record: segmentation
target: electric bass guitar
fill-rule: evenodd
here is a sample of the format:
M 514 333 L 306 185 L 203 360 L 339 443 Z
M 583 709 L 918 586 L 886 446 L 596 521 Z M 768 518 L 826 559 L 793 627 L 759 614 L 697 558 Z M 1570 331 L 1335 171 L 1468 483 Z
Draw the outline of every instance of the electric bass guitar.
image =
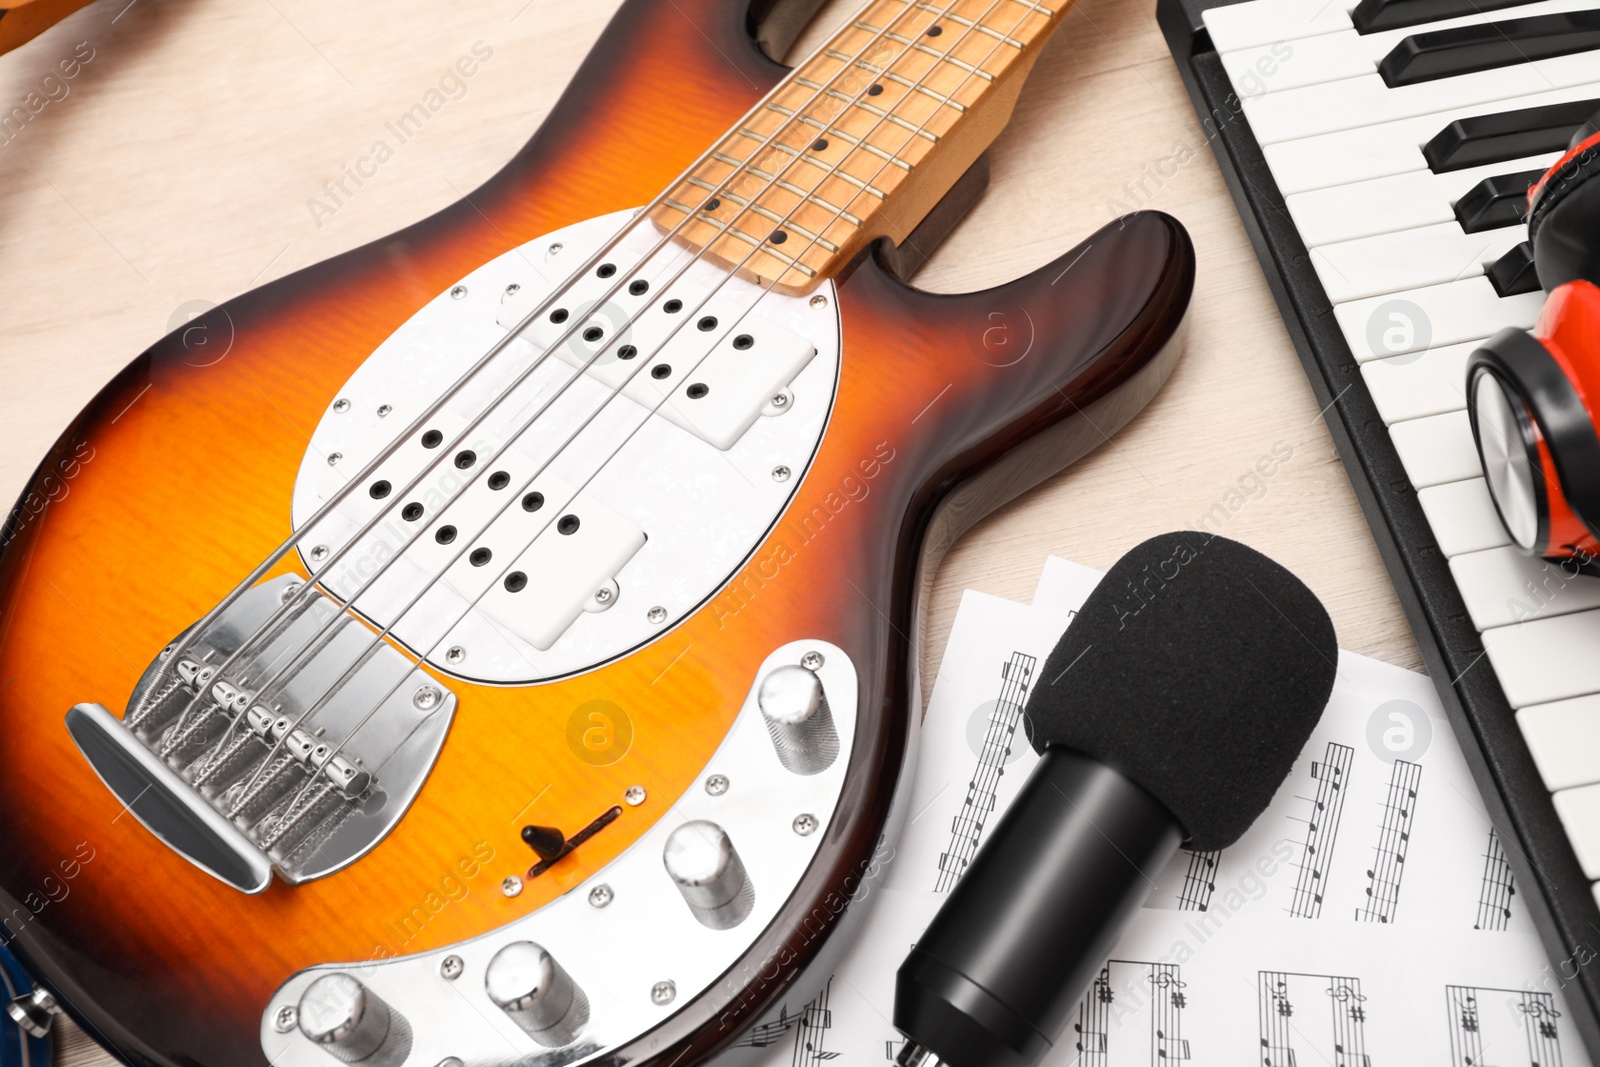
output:
M 943 552 L 965 528 L 1098 445 L 1139 411 L 1174 368 L 1195 273 L 1191 244 L 1176 220 L 1150 212 L 1120 219 L 1037 271 L 987 292 L 932 296 L 906 281 L 983 190 L 986 149 L 1003 125 L 1066 0 L 873 0 L 797 69 L 775 62 L 816 7 L 814 0 L 626 0 L 542 129 L 481 189 L 401 232 L 250 292 L 196 318 L 134 360 L 73 422 L 44 460 L 5 527 L 0 582 L 0 926 L 49 996 L 128 1062 L 178 1067 L 692 1064 L 799 1016 L 866 915 L 901 818 L 917 710 L 921 596 Z

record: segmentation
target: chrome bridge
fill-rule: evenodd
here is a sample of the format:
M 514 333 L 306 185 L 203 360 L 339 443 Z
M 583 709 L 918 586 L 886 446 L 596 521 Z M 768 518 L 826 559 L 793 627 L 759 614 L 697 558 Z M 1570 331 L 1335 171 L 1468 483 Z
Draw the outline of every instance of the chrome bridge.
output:
M 231 603 L 204 632 L 192 636 L 175 664 L 170 645 L 142 676 L 121 720 L 100 704 L 80 703 L 67 714 L 67 726 L 87 762 L 134 816 L 173 849 L 203 869 L 248 894 L 266 890 L 274 872 L 291 885 L 322 877 L 350 864 L 378 843 L 401 819 L 439 754 L 457 699 L 429 674 L 318 590 L 298 597 L 303 580 L 291 575 L 262 582 Z M 295 603 L 255 654 L 234 664 L 227 672 L 239 682 L 216 681 L 217 667 L 238 651 L 282 604 Z

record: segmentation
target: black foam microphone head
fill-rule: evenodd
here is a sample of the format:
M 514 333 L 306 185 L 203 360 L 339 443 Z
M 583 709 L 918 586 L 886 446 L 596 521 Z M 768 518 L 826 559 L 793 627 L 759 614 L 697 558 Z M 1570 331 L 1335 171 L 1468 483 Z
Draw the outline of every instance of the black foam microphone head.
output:
M 1189 835 L 1185 846 L 1203 852 L 1232 845 L 1268 805 L 1323 712 L 1333 687 L 1338 651 L 1332 623 L 1317 597 L 1293 574 L 1255 550 L 1221 537 L 1195 531 L 1158 535 L 1134 548 L 1115 564 L 1087 599 L 1041 670 L 1025 710 L 1035 749 L 1064 745 L 1117 769 L 1161 802 Z

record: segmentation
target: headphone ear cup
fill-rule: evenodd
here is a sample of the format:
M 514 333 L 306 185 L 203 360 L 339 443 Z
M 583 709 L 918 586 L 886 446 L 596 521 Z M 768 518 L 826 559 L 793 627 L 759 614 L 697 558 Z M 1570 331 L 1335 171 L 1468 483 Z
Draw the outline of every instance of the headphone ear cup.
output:
M 1546 292 L 1579 278 L 1600 282 L 1600 181 L 1593 180 L 1600 175 L 1600 113 L 1596 113 L 1574 134 L 1569 151 L 1548 170 L 1530 190 L 1528 216 L 1529 239 L 1533 249 L 1536 272 Z
M 1600 553 L 1600 446 L 1590 414 L 1562 368 L 1539 339 L 1520 329 L 1505 329 L 1469 356 L 1466 375 L 1469 419 L 1495 507 L 1514 542 L 1525 551 L 1542 556 L 1562 558 L 1578 557 L 1587 567 Z

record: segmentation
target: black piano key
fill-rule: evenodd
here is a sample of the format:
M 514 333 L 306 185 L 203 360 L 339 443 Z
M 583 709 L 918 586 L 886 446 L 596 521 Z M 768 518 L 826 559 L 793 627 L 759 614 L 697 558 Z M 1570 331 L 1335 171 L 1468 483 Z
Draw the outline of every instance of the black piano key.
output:
M 1509 161 L 1543 153 L 1565 151 L 1571 137 L 1600 106 L 1600 99 L 1586 99 L 1460 119 L 1452 122 L 1424 146 L 1423 152 L 1430 169 L 1438 173 Z
M 1460 27 L 1412 35 L 1402 39 L 1380 63 L 1379 73 L 1391 88 L 1600 48 L 1600 10 L 1591 9 Z
M 1456 217 L 1465 233 L 1475 233 L 1522 223 L 1526 209 L 1527 190 L 1544 173 L 1538 169 L 1511 174 L 1493 176 L 1483 179 L 1457 202 L 1454 209 Z
M 1522 242 L 1499 258 L 1487 271 L 1488 278 L 1499 297 L 1504 297 L 1537 291 L 1541 288 L 1535 269 L 1532 249 L 1528 242 Z
M 1537 0 L 1362 0 L 1350 15 L 1354 26 L 1360 34 L 1396 29 L 1480 13 L 1520 6 Z

